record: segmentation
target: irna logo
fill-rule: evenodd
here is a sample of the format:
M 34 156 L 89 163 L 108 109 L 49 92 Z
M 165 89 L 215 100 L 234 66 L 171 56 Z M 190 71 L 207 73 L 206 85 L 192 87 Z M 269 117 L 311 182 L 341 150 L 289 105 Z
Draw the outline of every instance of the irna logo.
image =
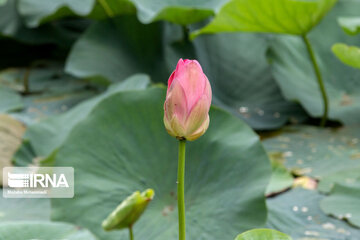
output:
M 6 198 L 74 198 L 74 169 L 71 167 L 5 167 L 3 170 L 3 197 Z
M 8 186 L 12 188 L 40 188 L 38 187 L 46 188 L 51 187 L 55 188 L 64 187 L 69 187 L 69 185 L 65 176 L 65 174 L 39 174 L 16 174 L 8 173 Z

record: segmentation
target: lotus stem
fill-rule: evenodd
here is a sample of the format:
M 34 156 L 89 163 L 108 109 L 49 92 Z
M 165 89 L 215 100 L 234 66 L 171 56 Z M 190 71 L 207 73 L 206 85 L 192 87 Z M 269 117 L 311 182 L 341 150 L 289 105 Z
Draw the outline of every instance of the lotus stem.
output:
M 179 227 L 179 240 L 185 240 L 185 212 L 184 191 L 184 187 L 185 167 L 185 156 L 186 140 L 179 140 L 179 152 L 178 169 L 177 190 L 178 209 Z
M 325 127 L 327 121 L 328 115 L 328 111 L 329 107 L 328 98 L 320 70 L 317 61 L 311 44 L 307 36 L 303 34 L 302 38 L 305 44 L 311 60 L 313 68 L 315 72 L 317 80 L 321 93 L 323 101 L 323 105 L 324 111 L 323 109 L 323 114 L 320 126 Z
M 130 226 L 129 229 L 129 236 L 130 240 L 134 240 L 134 238 L 132 226 Z

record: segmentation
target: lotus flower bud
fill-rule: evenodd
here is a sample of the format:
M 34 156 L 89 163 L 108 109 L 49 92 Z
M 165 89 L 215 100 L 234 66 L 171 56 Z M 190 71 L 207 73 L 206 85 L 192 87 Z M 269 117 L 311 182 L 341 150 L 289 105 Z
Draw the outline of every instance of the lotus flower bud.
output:
M 212 93 L 210 84 L 200 65 L 197 60 L 180 59 L 175 70 L 171 75 L 168 81 L 168 86 L 166 98 L 164 106 L 164 122 L 166 130 L 170 135 L 180 139 L 184 139 L 192 141 L 195 140 L 204 134 L 209 125 L 209 113 L 212 97 Z
M 148 189 L 141 193 L 138 190 L 124 200 L 102 223 L 102 227 L 107 231 L 117 229 L 128 228 L 132 226 L 139 218 L 145 210 L 149 202 L 153 199 L 154 195 L 154 190 Z

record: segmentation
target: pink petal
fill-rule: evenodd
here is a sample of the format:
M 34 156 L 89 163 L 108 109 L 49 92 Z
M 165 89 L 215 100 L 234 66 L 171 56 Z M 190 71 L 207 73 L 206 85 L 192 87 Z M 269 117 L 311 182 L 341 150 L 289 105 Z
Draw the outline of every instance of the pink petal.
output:
M 166 117 L 170 120 L 175 116 L 179 121 L 180 122 L 184 124 L 187 116 L 188 114 L 188 110 L 185 92 L 181 85 L 177 82 L 175 81 L 170 87 L 170 89 L 168 89 L 168 93 L 166 97 L 165 104 L 164 108 Z
M 183 64 L 179 64 L 176 71 L 175 77 L 182 86 L 186 94 L 187 100 L 188 109 L 191 109 L 193 106 L 203 94 L 205 86 L 207 80 L 202 71 L 200 64 L 195 60 L 187 60 Z
M 208 116 L 209 108 L 210 108 L 209 101 L 206 95 L 203 95 L 200 99 L 194 106 L 190 112 L 187 118 L 186 123 L 186 135 L 190 135 L 194 132 L 198 130 L 198 129 L 204 122 Z
M 203 123 L 198 129 L 197 131 L 196 131 L 190 135 L 186 137 L 187 140 L 192 141 L 196 140 L 197 139 L 203 135 L 205 133 L 209 126 L 210 120 L 209 115 L 207 115 L 207 117 Z

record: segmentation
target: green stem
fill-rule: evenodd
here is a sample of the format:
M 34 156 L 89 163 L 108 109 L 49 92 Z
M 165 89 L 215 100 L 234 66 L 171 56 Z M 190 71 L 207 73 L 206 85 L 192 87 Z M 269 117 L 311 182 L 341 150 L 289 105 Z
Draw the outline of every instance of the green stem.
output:
M 316 75 L 317 80 L 321 93 L 323 99 L 323 103 L 324 107 L 323 114 L 321 122 L 321 126 L 324 127 L 326 124 L 328 116 L 328 108 L 329 110 L 328 98 L 324 84 L 320 70 L 314 53 L 310 42 L 307 36 L 305 35 L 302 36 L 302 37 L 305 44 L 308 52 L 311 59 L 312 64 Z
M 98 0 L 98 1 L 106 13 L 110 18 L 114 17 L 115 14 L 114 13 L 109 6 L 106 1 L 107 0 Z
M 178 200 L 178 208 L 179 228 L 179 240 L 185 240 L 185 212 L 184 191 L 184 186 L 185 166 L 185 156 L 186 140 L 179 140 L 179 149 L 178 170 L 177 190 Z
M 130 240 L 134 240 L 133 231 L 132 226 L 130 226 L 129 229 L 129 236 Z

